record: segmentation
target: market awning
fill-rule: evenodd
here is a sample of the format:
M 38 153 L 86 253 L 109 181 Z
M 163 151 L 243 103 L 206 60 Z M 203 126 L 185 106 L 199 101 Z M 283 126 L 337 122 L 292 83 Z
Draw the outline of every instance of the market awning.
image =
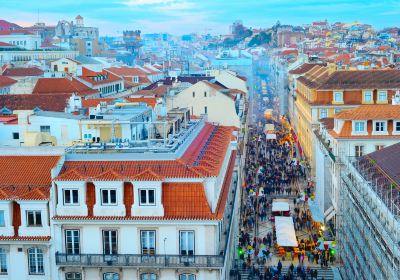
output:
M 276 216 L 275 219 L 275 223 L 277 242 L 279 246 L 286 247 L 298 247 L 298 243 L 296 237 L 293 221 L 293 218 L 291 217 Z
M 317 203 L 315 200 L 313 202 L 310 198 L 308 201 L 308 205 L 312 216 L 312 218 L 315 222 L 324 223 L 324 214 L 321 212 Z
M 274 199 L 272 203 L 272 212 L 283 211 L 289 211 L 289 203 L 288 199 Z

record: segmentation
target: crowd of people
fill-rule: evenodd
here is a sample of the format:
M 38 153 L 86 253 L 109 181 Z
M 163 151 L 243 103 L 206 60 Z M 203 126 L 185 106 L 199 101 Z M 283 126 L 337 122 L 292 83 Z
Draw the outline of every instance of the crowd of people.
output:
M 254 279 L 317 279 L 317 272 L 304 264 L 306 247 L 315 245 L 314 237 L 311 244 L 308 240 L 299 242 L 301 253 L 297 255 L 299 259 L 299 264 L 296 268 L 291 264 L 286 274 L 282 276 L 282 264 L 280 260 L 277 264 L 273 266 L 272 258 L 276 251 L 276 240 L 275 231 L 271 230 L 264 236 L 257 235 L 257 223 L 267 221 L 271 214 L 272 195 L 277 196 L 293 196 L 295 206 L 293 218 L 296 229 L 312 231 L 313 227 L 311 215 L 304 207 L 304 197 L 310 196 L 311 188 L 310 184 L 305 185 L 306 179 L 305 167 L 296 159 L 296 151 L 288 136 L 289 132 L 279 123 L 274 122 L 276 139 L 267 139 L 262 126 L 252 128 L 248 133 L 248 140 L 246 145 L 245 182 L 243 186 L 245 191 L 241 212 L 241 227 L 239 239 L 239 249 L 242 268 L 247 270 Z M 304 184 L 304 192 L 298 187 Z M 307 253 L 308 261 L 312 258 Z

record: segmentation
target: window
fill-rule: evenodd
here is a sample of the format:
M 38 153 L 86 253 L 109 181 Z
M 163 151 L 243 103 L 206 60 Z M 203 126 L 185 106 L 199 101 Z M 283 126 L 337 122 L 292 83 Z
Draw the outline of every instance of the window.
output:
M 76 189 L 64 189 L 63 192 L 64 201 L 64 205 L 78 205 L 79 203 L 78 194 L 78 190 Z
M 365 130 L 365 122 L 357 121 L 355 123 L 355 132 L 364 132 Z
M 0 227 L 4 227 L 5 225 L 5 221 L 4 210 L 0 210 Z
M 44 274 L 43 252 L 41 249 L 37 248 L 29 248 L 28 251 L 28 258 L 29 274 Z
M 195 98 L 195 92 L 193 90 L 192 95 L 192 97 Z
M 375 121 L 375 127 L 374 127 L 376 132 L 382 132 L 386 131 L 386 122 L 381 121 L 377 121 L 376 123 Z
M 103 276 L 103 280 L 119 280 L 120 278 L 118 273 L 106 272 L 108 273 L 104 273 Z
M 115 205 L 117 204 L 116 191 L 115 189 L 102 189 L 101 191 L 102 201 L 102 205 Z
M 7 269 L 7 253 L 5 249 L 4 248 L 0 248 L 0 273 L 2 274 L 6 274 L 8 272 Z
M 328 115 L 327 109 L 320 109 L 320 119 L 327 118 L 327 113 Z
M 41 211 L 28 211 L 26 212 L 27 218 L 27 226 L 34 227 L 40 227 L 42 226 Z
M 335 109 L 334 111 L 336 113 L 334 114 L 339 113 L 343 110 L 339 109 Z
M 379 91 L 378 94 L 378 101 L 381 102 L 386 102 L 387 100 L 387 92 L 385 91 Z
M 193 274 L 189 274 L 185 273 L 186 274 L 180 274 L 179 276 L 179 280 L 195 280 L 196 278 L 197 277 Z
M 365 91 L 364 94 L 364 102 L 367 103 L 371 103 L 373 101 L 372 98 L 372 91 Z
M 383 149 L 384 147 L 384 145 L 375 145 L 375 150 L 378 151 Z
M 141 231 L 141 242 L 142 254 L 145 255 L 154 255 L 155 253 L 155 236 L 156 232 L 154 231 Z
M 356 145 L 355 148 L 355 155 L 356 157 L 360 157 L 363 156 L 363 152 L 364 146 L 360 145 Z
M 66 278 L 66 280 L 82 280 L 82 274 L 78 272 L 70 272 L 65 274 Z
M 343 92 L 335 91 L 334 94 L 334 102 L 343 102 Z
M 141 280 L 157 280 L 157 275 L 153 273 L 145 273 L 141 274 Z
M 15 140 L 19 139 L 19 133 L 17 132 L 13 132 L 12 135 L 13 135 L 13 139 Z
M 40 132 L 45 133 L 50 133 L 50 126 L 40 126 Z
M 185 256 L 189 255 L 190 256 L 194 255 L 194 232 L 192 231 L 180 231 L 180 255 L 185 255 Z
M 207 106 L 205 106 L 204 109 L 204 114 L 207 114 L 208 113 Z
M 155 205 L 155 190 L 153 189 L 141 189 L 139 190 L 140 194 L 140 198 L 139 205 Z
M 76 255 L 80 254 L 80 231 L 78 230 L 65 230 L 65 239 L 66 253 L 72 255 Z
M 113 255 L 117 254 L 117 231 L 115 230 L 104 230 L 103 233 L 103 254 L 106 255 Z
M 207 97 L 207 92 L 205 90 L 204 95 L 204 97 Z
M 395 130 L 396 132 L 400 132 L 400 121 L 396 121 L 395 124 Z

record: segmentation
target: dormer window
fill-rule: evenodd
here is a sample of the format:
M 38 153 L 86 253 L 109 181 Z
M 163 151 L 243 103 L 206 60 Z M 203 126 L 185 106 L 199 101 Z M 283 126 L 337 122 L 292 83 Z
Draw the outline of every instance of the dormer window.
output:
M 341 91 L 334 91 L 333 94 L 333 102 L 336 103 L 343 103 L 343 92 Z
M 155 190 L 153 189 L 139 189 L 140 198 L 139 205 L 142 206 L 152 206 L 156 205 L 155 200 Z
M 373 94 L 371 90 L 366 90 L 365 92 L 364 90 L 363 97 L 363 102 L 366 103 L 373 103 Z
M 354 129 L 355 127 L 354 131 L 357 133 L 365 132 L 365 122 L 363 121 L 356 121 L 354 125 Z
M 133 79 L 134 84 L 135 83 L 139 83 L 139 77 L 138 76 L 134 76 Z
M 400 133 L 400 121 L 395 121 L 394 124 L 394 131 Z
M 115 189 L 102 189 L 101 192 L 101 197 L 102 205 L 108 206 L 117 205 L 117 190 Z
M 64 189 L 63 192 L 64 205 L 77 205 L 79 204 L 78 193 L 78 189 Z
M 386 103 L 387 101 L 387 91 L 381 91 L 383 90 L 379 91 L 378 92 L 378 102 L 381 103 Z
M 377 132 L 385 132 L 386 130 L 386 122 L 384 121 L 376 121 L 374 125 L 374 131 Z

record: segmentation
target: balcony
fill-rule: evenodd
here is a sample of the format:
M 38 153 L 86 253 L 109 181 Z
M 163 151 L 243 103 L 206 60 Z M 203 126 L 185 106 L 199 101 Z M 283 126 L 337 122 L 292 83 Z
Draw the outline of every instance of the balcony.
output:
M 197 255 L 193 256 L 175 255 L 151 255 L 129 254 L 106 255 L 100 254 L 89 254 L 71 255 L 60 253 L 56 253 L 56 265 L 63 267 L 122 267 L 134 267 L 169 268 L 207 268 L 222 269 L 224 265 L 224 255 Z

